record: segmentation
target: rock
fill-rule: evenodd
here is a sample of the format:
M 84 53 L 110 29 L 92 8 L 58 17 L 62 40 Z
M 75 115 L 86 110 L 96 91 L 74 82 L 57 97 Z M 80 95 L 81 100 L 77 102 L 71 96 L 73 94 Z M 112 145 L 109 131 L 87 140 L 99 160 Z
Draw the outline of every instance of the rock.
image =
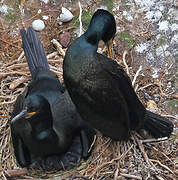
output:
M 66 48 L 66 46 L 67 48 L 70 42 L 71 36 L 69 32 L 65 32 L 61 34 L 60 33 L 59 40 L 60 44 L 64 47 Z
M 59 21 L 63 22 L 67 22 L 71 21 L 74 16 L 73 15 L 69 10 L 63 7 L 62 8 L 62 13 L 60 14 Z
M 178 0 L 175 0 L 174 2 L 174 6 L 177 7 L 178 7 Z
M 36 31 L 40 31 L 44 29 L 45 27 L 45 25 L 43 21 L 39 19 L 35 20 L 32 22 L 32 28 Z

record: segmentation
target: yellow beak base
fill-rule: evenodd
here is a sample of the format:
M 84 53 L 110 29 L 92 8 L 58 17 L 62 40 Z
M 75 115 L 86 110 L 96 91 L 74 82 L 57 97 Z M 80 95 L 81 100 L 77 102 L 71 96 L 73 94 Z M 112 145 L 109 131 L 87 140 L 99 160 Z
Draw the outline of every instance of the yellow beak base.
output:
M 113 41 L 112 39 L 106 43 L 107 50 L 107 54 L 108 53 L 110 58 L 113 58 L 112 48 L 111 48 Z
M 30 112 L 26 114 L 25 117 L 26 119 L 30 118 L 38 112 Z

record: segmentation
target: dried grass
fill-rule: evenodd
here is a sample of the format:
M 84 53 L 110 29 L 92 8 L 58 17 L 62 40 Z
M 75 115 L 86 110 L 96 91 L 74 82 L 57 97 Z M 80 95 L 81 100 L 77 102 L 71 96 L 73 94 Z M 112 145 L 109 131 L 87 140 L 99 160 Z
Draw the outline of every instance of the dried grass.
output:
M 46 172 L 33 170 L 29 170 L 28 173 L 17 165 L 13 152 L 9 123 L 10 113 L 12 112 L 12 108 L 17 96 L 22 92 L 31 78 L 21 46 L 21 40 L 19 36 L 15 39 L 6 32 L 1 32 L 0 37 L 0 60 L 0 132 L 0 174 L 2 179 L 8 179 L 8 176 L 12 176 L 22 173 L 17 179 L 31 179 L 59 177 L 67 178 L 77 174 L 83 175 L 93 180 L 97 180 L 104 179 L 102 180 L 112 179 L 116 180 L 123 179 L 164 179 L 171 180 L 176 179 L 177 171 L 177 167 L 178 141 L 177 143 L 178 134 L 174 134 L 169 140 L 146 143 L 142 142 L 143 138 L 134 132 L 131 140 L 127 142 L 115 142 L 98 134 L 94 149 L 91 156 L 87 161 L 82 163 L 80 166 L 68 171 L 52 172 Z M 161 102 L 163 102 L 165 98 L 171 96 L 163 91 L 166 83 L 166 78 L 163 76 L 157 81 L 150 76 L 150 69 L 144 69 L 140 72 L 131 68 L 132 67 L 127 66 L 127 70 L 129 73 L 132 80 L 137 72 L 138 72 L 134 81 L 135 86 L 138 94 L 143 103 L 147 104 L 144 97 L 144 91 L 146 91 L 153 95 L 156 91 L 161 94 Z M 52 71 L 56 72 L 56 73 L 62 81 L 62 62 L 63 60 L 60 52 L 56 52 L 56 49 L 52 45 L 49 40 L 53 39 L 57 33 L 58 29 L 53 29 L 53 34 L 48 34 L 48 38 L 44 41 L 44 38 L 42 41 L 48 53 L 48 59 Z M 159 113 L 164 112 L 160 103 L 158 105 L 160 109 Z M 13 171 L 13 169 L 19 169 L 18 173 Z M 81 175 L 75 178 L 83 179 Z M 118 56 L 114 57 L 118 60 Z

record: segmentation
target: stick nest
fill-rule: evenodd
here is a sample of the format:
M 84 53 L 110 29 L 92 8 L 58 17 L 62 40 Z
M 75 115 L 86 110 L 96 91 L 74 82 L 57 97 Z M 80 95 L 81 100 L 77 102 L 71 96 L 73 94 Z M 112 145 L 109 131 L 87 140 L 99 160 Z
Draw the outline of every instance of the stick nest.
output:
M 135 133 L 132 134 L 132 138 L 127 142 L 115 142 L 98 134 L 94 149 L 91 156 L 87 161 L 83 161 L 80 166 L 70 170 L 55 172 L 47 172 L 32 170 L 21 169 L 16 163 L 15 157 L 14 157 L 9 123 L 10 115 L 12 111 L 14 103 L 17 97 L 25 88 L 31 77 L 21 46 L 21 39 L 19 35 L 15 37 L 4 31 L 0 31 L 0 113 L 0 145 L 1 149 L 0 158 L 1 179 L 8 179 L 8 177 L 20 179 L 46 178 L 57 177 L 61 177 L 61 179 L 67 179 L 73 175 L 78 174 L 82 175 L 90 179 L 101 179 L 105 180 L 110 179 L 118 180 L 131 179 L 165 179 L 170 180 L 175 179 L 178 174 L 178 161 L 177 157 L 178 151 L 178 133 L 174 132 L 172 136 L 168 140 L 162 141 L 145 143 L 142 137 Z M 176 123 L 177 119 L 172 115 L 166 115 L 163 103 L 166 99 L 172 97 L 172 90 L 164 91 L 168 80 L 167 81 L 169 75 L 166 75 L 165 70 L 161 71 L 158 79 L 154 79 L 151 75 L 151 69 L 139 68 L 127 62 L 127 59 L 130 58 L 130 52 L 124 52 L 122 57 L 120 57 L 115 53 L 114 57 L 126 70 L 129 74 L 130 78 L 134 81 L 134 86 L 137 93 L 142 101 L 150 110 L 154 109 L 160 114 L 168 117 Z M 65 51 L 59 44 L 51 43 L 52 38 L 57 38 L 60 29 L 54 28 L 52 34 L 47 30 L 48 37 L 45 32 L 40 33 L 40 37 L 48 55 L 48 60 L 52 71 L 53 71 L 58 75 L 60 80 L 62 81 L 62 68 L 63 54 Z M 160 94 L 159 102 L 151 101 L 145 98 L 146 94 L 152 96 L 155 94 Z M 79 176 L 75 179 L 85 179 Z M 104 48 L 102 53 L 106 53 Z

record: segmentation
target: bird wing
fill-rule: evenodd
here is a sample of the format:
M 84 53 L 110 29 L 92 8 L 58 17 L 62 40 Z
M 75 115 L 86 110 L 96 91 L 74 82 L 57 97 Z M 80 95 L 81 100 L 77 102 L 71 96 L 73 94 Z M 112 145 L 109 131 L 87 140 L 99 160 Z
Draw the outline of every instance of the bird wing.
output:
M 123 70 L 122 69 L 117 63 L 112 60 L 111 60 L 106 57 L 99 54 L 96 54 L 95 58 L 94 60 L 89 62 L 87 66 L 85 65 L 83 69 L 82 67 L 81 74 L 81 78 L 79 81 L 79 87 L 77 91 L 79 91 L 79 97 L 82 93 L 82 97 L 89 102 L 89 105 L 94 107 L 95 110 L 106 115 L 111 115 L 115 114 L 115 116 L 119 112 L 123 114 L 127 114 L 128 109 L 126 100 L 125 99 L 125 93 L 123 93 L 123 90 L 129 86 L 130 86 L 130 82 L 125 75 Z M 119 82 L 121 81 L 125 82 L 122 86 Z
M 106 116 L 108 112 L 112 113 L 108 116 L 118 115 L 119 112 L 124 118 L 124 114 L 129 114 L 129 120 L 131 124 L 131 129 L 135 129 L 135 125 L 139 126 L 142 121 L 140 119 L 144 117 L 145 109 L 135 92 L 130 79 L 126 73 L 120 65 L 115 61 L 98 53 L 95 56 L 94 60 L 90 62 L 88 66 L 87 66 L 82 70 L 81 74 L 84 74 L 83 78 L 80 81 L 85 98 L 87 98 L 88 102 L 98 110 L 103 113 L 106 112 Z
M 14 153 L 19 164 L 23 167 L 27 166 L 30 162 L 30 153 L 24 144 L 23 141 L 20 136 L 18 131 L 17 130 L 16 125 L 18 124 L 11 124 L 11 135 L 14 149 Z M 12 113 L 11 119 L 21 112 L 23 110 L 24 104 L 24 100 L 28 90 L 27 89 L 29 88 L 26 88 L 24 92 L 18 96 L 14 106 L 14 109 Z

